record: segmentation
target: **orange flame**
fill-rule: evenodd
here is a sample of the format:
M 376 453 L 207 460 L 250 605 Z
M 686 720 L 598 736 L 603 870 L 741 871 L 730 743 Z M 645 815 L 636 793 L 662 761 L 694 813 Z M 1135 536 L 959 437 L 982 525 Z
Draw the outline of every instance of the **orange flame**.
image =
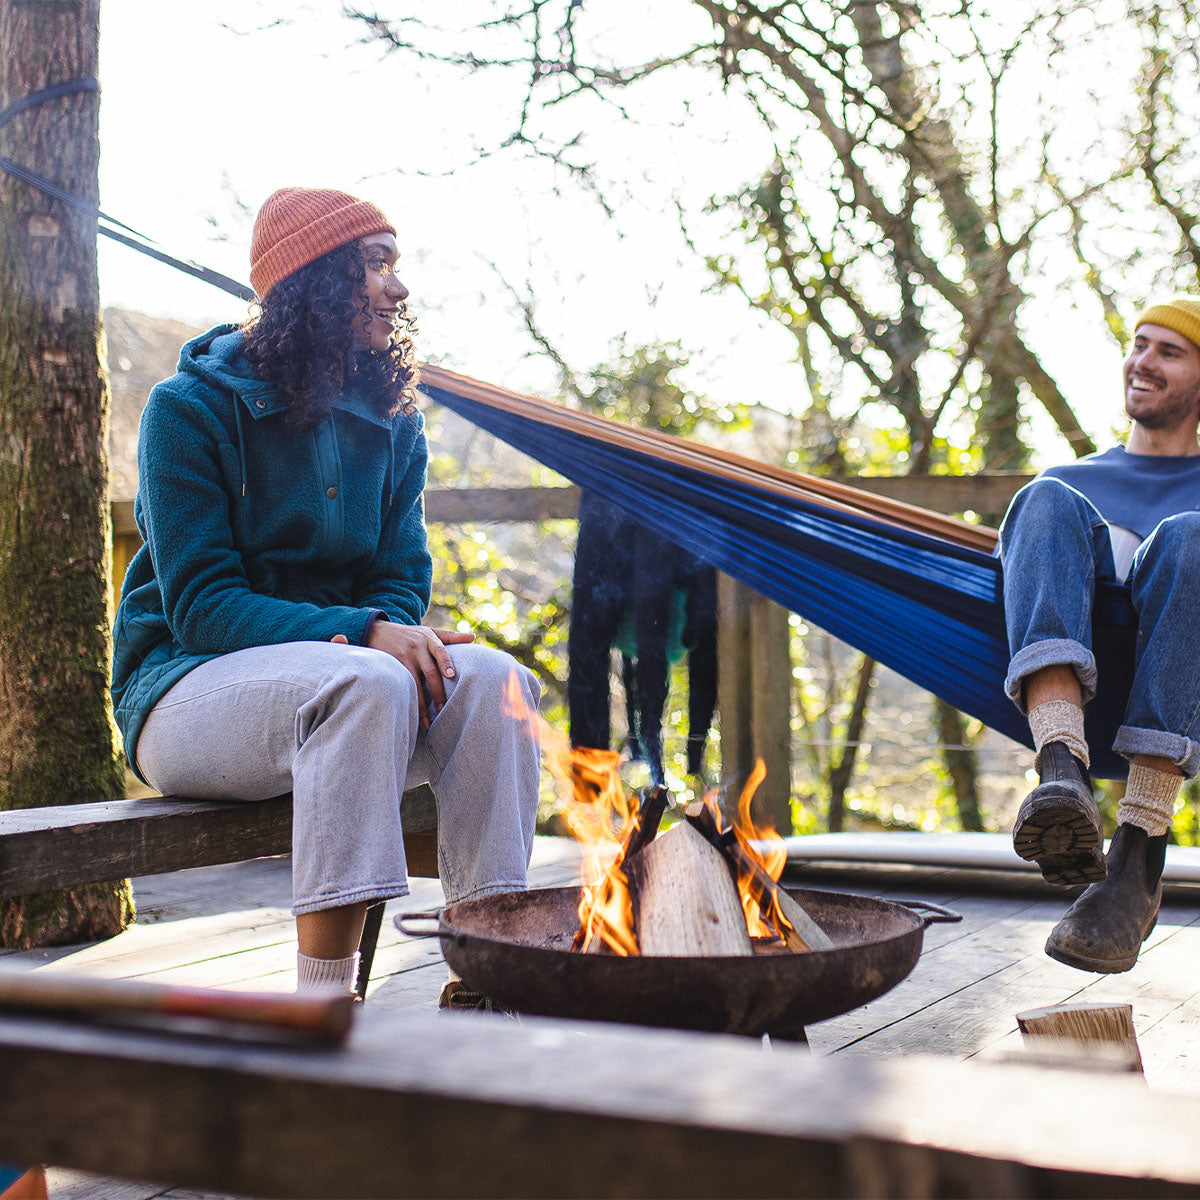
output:
M 558 780 L 560 795 L 559 814 L 566 828 L 583 850 L 582 874 L 584 883 L 579 909 L 580 926 L 573 948 L 595 950 L 602 947 L 622 957 L 639 953 L 634 930 L 633 906 L 627 879 L 621 863 L 624 845 L 637 823 L 637 803 L 623 791 L 617 769 L 620 754 L 612 751 L 571 747 L 563 735 L 544 725 L 542 733 L 547 770 Z
M 558 808 L 564 824 L 584 851 L 582 870 L 584 885 L 579 908 L 580 926 L 575 948 L 597 949 L 600 945 L 621 956 L 639 954 L 634 928 L 633 907 L 626 874 L 622 868 L 623 849 L 637 822 L 638 803 L 625 793 L 618 774 L 619 753 L 571 747 L 565 737 L 544 721 L 527 702 L 518 673 L 511 671 L 500 708 L 505 715 L 526 725 L 544 751 L 543 759 L 550 774 L 558 780 L 563 797 Z
M 752 799 L 767 773 L 763 760 L 758 759 L 740 795 L 734 831 L 738 843 L 748 858 L 760 867 L 772 881 L 777 882 L 783 871 L 787 857 L 786 843 L 771 824 L 756 825 L 751 814 Z M 789 933 L 795 934 L 794 927 L 779 907 L 777 898 L 766 889 L 752 870 L 739 870 L 738 888 L 750 935 L 754 937 L 778 938 L 787 941 Z
M 501 713 L 521 724 L 526 725 L 533 740 L 540 745 L 543 726 L 549 728 L 538 714 L 536 708 L 529 705 L 526 700 L 526 694 L 517 670 L 513 669 L 509 673 L 505 687 L 504 695 L 501 701 Z
M 583 890 L 579 909 L 580 929 L 574 942 L 577 949 L 595 949 L 597 940 L 622 957 L 638 953 L 634 928 L 632 899 L 622 864 L 624 844 L 636 825 L 636 807 L 621 786 L 617 770 L 619 756 L 616 752 L 578 748 L 569 751 L 569 773 L 573 783 L 572 801 L 562 810 L 564 823 L 586 852 Z
M 580 925 L 571 949 L 590 951 L 601 949 L 621 956 L 638 955 L 632 898 L 623 862 L 624 849 L 638 824 L 639 802 L 625 791 L 618 776 L 618 752 L 570 747 L 565 737 L 543 724 L 542 733 L 547 768 L 559 780 L 561 791 L 559 812 L 564 824 L 584 852 L 583 871 L 584 884 L 578 911 Z M 791 945 L 796 933 L 763 876 L 777 882 L 786 863 L 786 844 L 770 824 L 756 825 L 751 816 L 752 799 L 767 773 L 760 759 L 740 795 L 733 834 L 740 852 L 737 887 L 749 934 L 753 938 Z M 703 800 L 719 833 L 725 831 L 714 791 Z

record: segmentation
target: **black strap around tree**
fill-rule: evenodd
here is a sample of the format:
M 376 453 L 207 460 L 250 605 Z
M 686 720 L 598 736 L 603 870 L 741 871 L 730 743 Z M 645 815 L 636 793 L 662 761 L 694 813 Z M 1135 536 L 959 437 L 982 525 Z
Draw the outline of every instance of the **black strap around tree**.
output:
M 10 175 L 98 221 L 98 233 L 246 301 L 253 301 L 256 297 L 253 289 L 225 275 L 196 263 L 179 259 L 159 248 L 153 240 L 124 223 L 104 213 L 97 205 L 74 194 L 26 167 L 0 155 L 0 170 Z M 83 92 L 99 92 L 99 82 L 93 77 L 81 77 L 38 90 L 12 103 L 0 111 L 0 128 L 16 116 L 48 100 Z
M 39 105 L 47 100 L 70 94 L 86 92 L 100 92 L 99 83 L 95 77 L 82 77 L 58 83 L 36 91 L 12 103 L 0 111 L 0 128 L 18 114 Z

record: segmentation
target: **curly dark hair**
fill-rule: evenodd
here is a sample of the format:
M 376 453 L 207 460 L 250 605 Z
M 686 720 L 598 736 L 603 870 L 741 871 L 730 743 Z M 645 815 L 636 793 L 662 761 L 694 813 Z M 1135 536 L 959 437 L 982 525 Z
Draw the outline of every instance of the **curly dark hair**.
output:
M 261 377 L 275 383 L 288 406 L 288 426 L 297 431 L 310 430 L 329 413 L 331 402 L 353 378 L 363 385 L 380 415 L 415 412 L 418 371 L 414 344 L 415 320 L 403 303 L 389 349 L 382 352 L 355 352 L 354 322 L 369 324 L 371 317 L 362 311 L 367 297 L 364 256 L 360 244 L 355 240 L 333 250 L 278 282 L 261 302 L 259 313 L 244 324 L 243 354 Z

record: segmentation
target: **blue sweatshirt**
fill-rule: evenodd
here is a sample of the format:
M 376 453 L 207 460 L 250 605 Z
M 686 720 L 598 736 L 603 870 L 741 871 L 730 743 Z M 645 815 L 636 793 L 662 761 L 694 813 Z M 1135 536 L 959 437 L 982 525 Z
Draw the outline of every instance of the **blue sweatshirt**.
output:
M 1162 520 L 1177 513 L 1200 509 L 1200 456 L 1183 457 L 1130 454 L 1122 445 L 1084 458 L 1077 461 L 1047 469 L 1042 476 L 1058 478 L 1084 495 L 1099 511 L 1107 523 L 1130 530 L 1143 541 Z
M 428 459 L 421 415 L 380 417 L 352 387 L 334 401 L 330 413 L 312 430 L 297 434 L 285 429 L 286 406 L 274 385 L 259 379 L 241 354 L 242 334 L 233 326 L 219 326 L 182 347 L 178 374 L 153 388 L 142 416 L 138 448 L 139 482 L 134 515 L 144 543 L 128 567 L 114 624 L 113 694 L 116 719 L 135 770 L 137 736 L 152 707 L 184 674 L 206 660 L 252 646 L 346 637 L 351 644 L 364 644 L 374 619 L 420 624 L 430 601 L 431 572 L 422 501 Z

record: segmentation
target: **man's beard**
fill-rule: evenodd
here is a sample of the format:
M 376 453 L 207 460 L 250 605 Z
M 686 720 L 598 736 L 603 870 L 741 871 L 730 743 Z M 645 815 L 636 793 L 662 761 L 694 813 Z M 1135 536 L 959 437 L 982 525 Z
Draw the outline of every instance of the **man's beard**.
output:
M 1144 414 L 1137 411 L 1141 406 L 1137 400 L 1126 397 L 1126 414 L 1145 429 L 1154 430 L 1173 428 L 1189 423 L 1195 425 L 1200 417 L 1200 387 L 1195 387 L 1189 393 L 1173 396 L 1169 391 L 1165 393 L 1149 394 L 1155 398 L 1147 405 Z

